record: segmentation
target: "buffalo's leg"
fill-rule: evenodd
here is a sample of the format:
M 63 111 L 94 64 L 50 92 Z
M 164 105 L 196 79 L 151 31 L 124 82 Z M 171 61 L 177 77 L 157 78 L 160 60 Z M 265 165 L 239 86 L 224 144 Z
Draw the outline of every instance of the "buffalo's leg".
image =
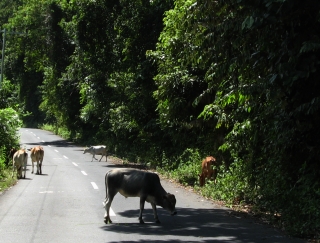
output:
M 144 209 L 144 206 L 146 198 L 145 197 L 141 197 L 140 200 L 140 207 L 139 222 L 141 224 L 145 223 L 144 222 L 142 218 L 142 213 Z
M 39 161 L 37 161 L 37 174 L 40 174 L 39 163 Z
M 105 208 L 104 222 L 107 224 L 110 223 L 112 223 L 110 216 L 110 210 L 111 204 L 115 195 L 117 194 L 113 192 L 111 192 L 108 190 L 106 199 L 104 200 L 103 204 Z
M 158 218 L 157 212 L 156 205 L 155 203 L 151 203 L 151 204 L 153 211 L 156 224 L 157 223 L 161 223 Z
M 40 161 L 39 164 L 39 174 L 42 174 L 42 161 Z

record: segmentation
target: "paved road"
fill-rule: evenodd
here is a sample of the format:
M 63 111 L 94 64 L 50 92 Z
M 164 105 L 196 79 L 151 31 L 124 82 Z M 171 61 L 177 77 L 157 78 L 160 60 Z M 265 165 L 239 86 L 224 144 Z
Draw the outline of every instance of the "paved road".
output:
M 83 154 L 83 148 L 74 145 L 49 132 L 36 129 L 20 129 L 22 147 L 29 148 L 39 144 L 43 146 L 45 151 L 43 166 L 43 175 L 37 175 L 31 174 L 31 163 L 29 158 L 26 179 L 19 180 L 18 184 L 0 196 L 0 243 L 31 242 L 55 242 L 61 243 L 82 242 L 87 243 L 114 242 L 228 242 L 299 243 L 304 241 L 287 237 L 281 233 L 265 225 L 261 225 L 250 219 L 231 216 L 228 210 L 203 199 L 196 194 L 167 181 L 162 180 L 162 185 L 167 191 L 176 194 L 178 216 L 171 216 L 161 208 L 158 212 L 161 223 L 160 225 L 154 223 L 152 210 L 150 204 L 146 203 L 144 214 L 145 225 L 138 224 L 139 204 L 139 198 L 125 198 L 120 195 L 115 196 L 112 207 L 114 213 L 112 217 L 113 224 L 106 225 L 103 221 L 104 211 L 102 205 L 105 195 L 104 176 L 107 171 L 115 167 L 110 161 L 106 162 L 104 158 L 101 162 L 95 161 L 91 163 L 91 154 Z

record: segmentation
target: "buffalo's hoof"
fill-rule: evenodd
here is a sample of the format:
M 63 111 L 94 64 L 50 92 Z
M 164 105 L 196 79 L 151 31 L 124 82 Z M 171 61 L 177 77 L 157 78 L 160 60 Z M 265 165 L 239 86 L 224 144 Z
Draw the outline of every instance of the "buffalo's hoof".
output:
M 139 219 L 139 223 L 142 224 L 144 224 L 144 221 L 141 219 Z
M 110 223 L 111 225 L 112 222 L 110 218 L 105 218 L 104 221 L 105 224 L 109 224 Z

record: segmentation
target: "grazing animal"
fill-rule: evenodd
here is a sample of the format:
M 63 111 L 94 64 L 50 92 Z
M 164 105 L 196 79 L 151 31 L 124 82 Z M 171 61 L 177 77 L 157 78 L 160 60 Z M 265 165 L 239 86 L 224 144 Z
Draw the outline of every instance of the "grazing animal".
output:
M 44 156 L 44 151 L 42 146 L 37 146 L 33 148 L 32 147 L 30 155 L 32 163 L 32 173 L 34 173 L 34 163 L 37 163 L 37 170 L 36 174 L 42 174 L 42 164 Z
M 99 161 L 99 163 L 104 155 L 106 158 L 106 162 L 107 160 L 107 150 L 105 145 L 97 145 L 95 146 L 90 146 L 89 148 L 85 148 L 83 154 L 87 153 L 91 153 L 93 155 L 91 163 L 93 160 L 93 158 L 97 160 L 95 157 L 95 155 L 102 155 Z
M 177 213 L 175 209 L 176 199 L 174 195 L 166 192 L 161 185 L 159 177 L 157 174 L 150 172 L 143 171 L 127 168 L 122 169 L 116 169 L 108 171 L 105 176 L 106 196 L 105 201 L 103 202 L 105 209 L 104 223 L 112 223 L 109 213 L 110 207 L 114 197 L 118 192 L 125 197 L 140 197 L 140 208 L 139 221 L 142 225 L 144 222 L 142 218 L 142 213 L 144 209 L 145 200 L 150 203 L 152 207 L 156 223 L 160 223 L 159 219 L 157 214 L 156 205 L 160 206 L 167 210 L 173 215 Z
M 217 166 L 217 163 L 215 158 L 211 156 L 209 156 L 204 159 L 203 160 L 201 165 L 202 169 L 202 171 L 200 175 L 199 176 L 199 183 L 201 187 L 204 186 L 206 177 L 208 180 L 212 178 L 214 182 L 216 180 L 217 174 L 217 169 L 215 168 L 213 168 L 213 166 Z
M 25 180 L 26 174 L 26 170 L 28 155 L 25 149 L 21 149 L 17 151 L 16 151 L 13 156 L 13 165 L 12 178 L 14 175 L 15 168 L 17 171 L 17 178 L 19 179 L 24 178 Z

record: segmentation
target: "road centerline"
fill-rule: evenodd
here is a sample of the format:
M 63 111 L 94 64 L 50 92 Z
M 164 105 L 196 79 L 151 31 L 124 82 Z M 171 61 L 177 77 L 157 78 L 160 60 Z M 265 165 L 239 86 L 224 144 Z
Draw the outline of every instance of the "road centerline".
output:
M 88 174 L 84 171 L 82 171 L 80 172 L 84 175 L 86 175 Z
M 95 190 L 99 189 L 95 182 L 91 182 L 92 185 L 94 189 L 97 189 Z

